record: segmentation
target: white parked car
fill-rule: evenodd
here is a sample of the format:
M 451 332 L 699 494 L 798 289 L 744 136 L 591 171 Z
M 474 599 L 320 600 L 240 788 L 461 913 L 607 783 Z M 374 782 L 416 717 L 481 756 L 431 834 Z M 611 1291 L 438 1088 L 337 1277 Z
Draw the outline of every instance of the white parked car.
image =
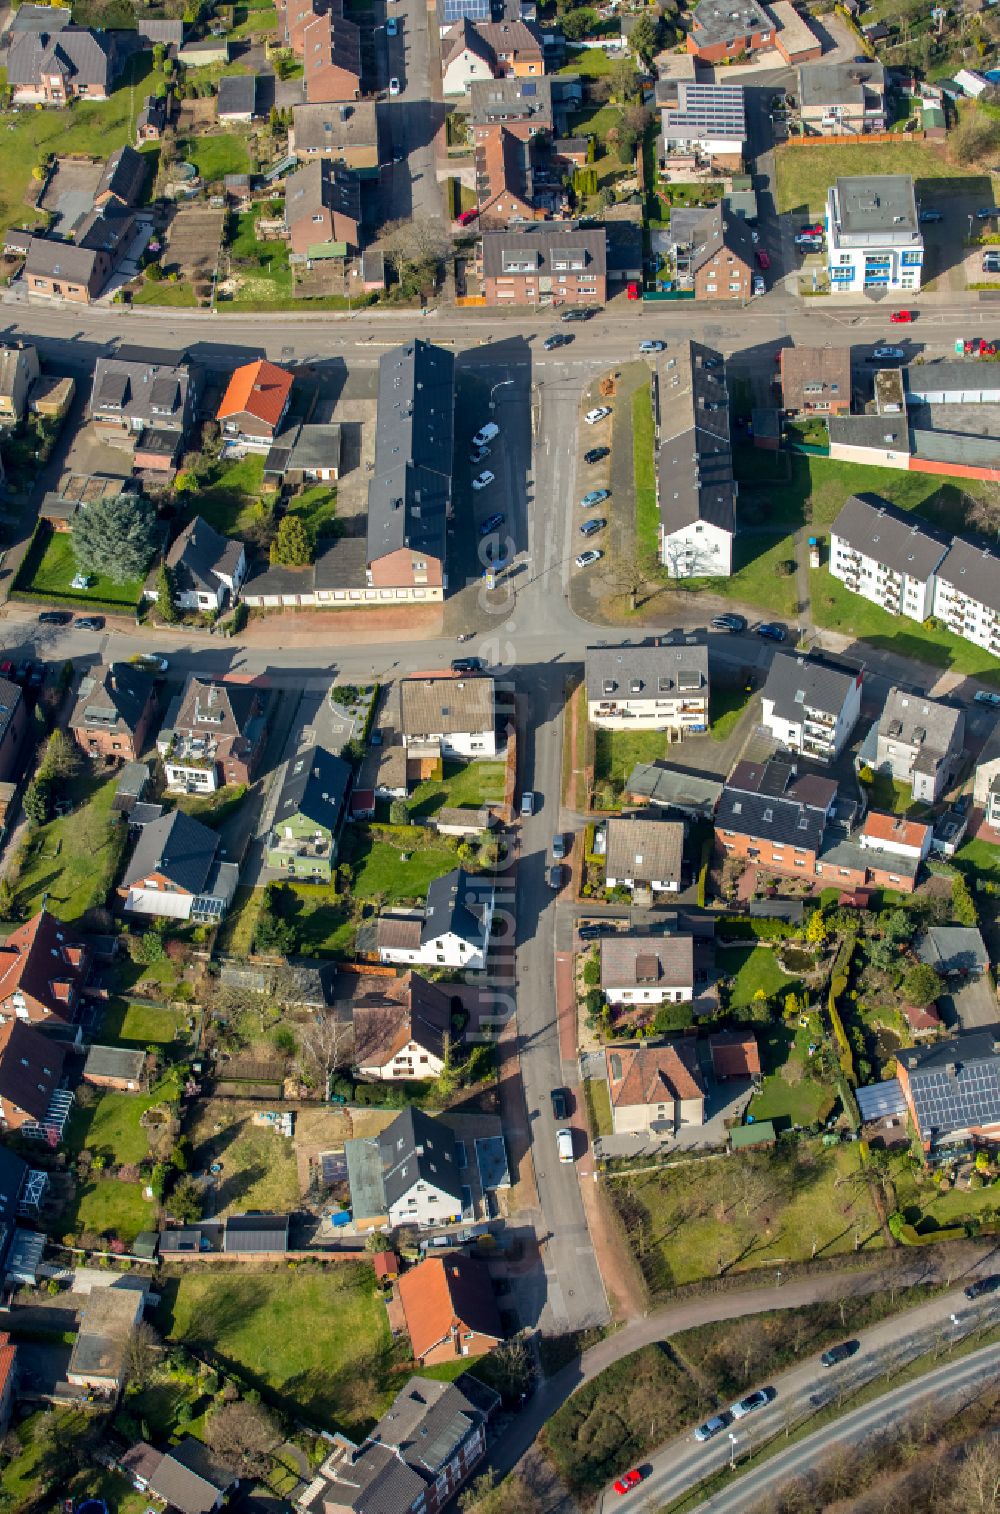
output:
M 639 345 L 639 350 L 640 354 L 649 354 L 662 352 L 665 348 L 666 344 L 663 340 L 654 340 L 650 339 L 641 341 Z
M 607 406 L 601 406 L 590 410 L 586 414 L 584 418 L 588 425 L 593 425 L 598 423 L 607 417 L 611 415 L 611 408 Z
M 583 568 L 593 564 L 600 560 L 604 555 L 601 550 L 594 549 L 590 549 L 578 555 L 575 560 L 575 563 L 578 568 Z
M 389 82 L 389 92 L 390 96 L 399 96 L 401 87 L 398 78 L 392 77 Z
M 471 444 L 474 449 L 479 449 L 485 447 L 500 436 L 499 427 L 495 422 L 487 422 L 474 436 Z
M 485 470 L 479 476 L 472 480 L 472 488 L 477 491 L 484 489 L 494 482 L 495 476 L 491 471 Z

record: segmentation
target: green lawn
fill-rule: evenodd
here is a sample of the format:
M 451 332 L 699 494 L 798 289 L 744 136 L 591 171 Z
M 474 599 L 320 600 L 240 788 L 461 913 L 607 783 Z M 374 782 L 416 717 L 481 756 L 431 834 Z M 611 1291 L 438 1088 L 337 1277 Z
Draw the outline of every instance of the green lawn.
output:
M 866 785 L 870 807 L 878 811 L 899 815 L 923 813 L 927 807 L 921 802 L 914 803 L 912 796 L 912 786 L 895 781 L 889 774 L 875 773 L 871 783 Z
M 74 1153 L 86 1148 L 114 1163 L 138 1163 L 150 1154 L 147 1133 L 140 1123 L 142 1113 L 161 1102 L 162 1097 L 152 1093 L 144 1094 L 106 1091 L 101 1093 L 90 1107 L 74 1106 L 66 1132 L 67 1145 Z
M 125 827 L 111 811 L 116 779 L 100 781 L 85 773 L 66 786 L 66 795 L 76 806 L 70 814 L 56 819 L 30 833 L 14 890 L 22 916 L 32 916 L 41 906 L 43 896 L 47 895 L 49 907 L 65 922 L 72 923 L 93 906 L 102 905 L 114 881 L 125 844 Z
M 198 514 L 223 535 L 243 536 L 260 517 L 263 509 L 259 500 L 263 483 L 264 457 L 259 454 L 249 454 L 239 461 L 229 462 L 220 459 L 211 465 L 195 483 L 185 475 L 181 475 L 180 502 L 190 515 Z
M 292 498 L 286 512 L 301 518 L 313 542 L 335 535 L 337 528 L 337 486 L 324 483 L 316 483 Z
M 134 611 L 142 591 L 144 579 L 130 580 L 120 584 L 103 575 L 95 576 L 87 590 L 73 589 L 70 584 L 79 571 L 73 549 L 73 538 L 70 532 L 50 532 L 43 526 L 36 537 L 22 571 L 18 576 L 18 587 L 38 594 L 68 598 L 82 611 L 89 602 L 120 606 L 123 612 Z
M 612 731 L 597 729 L 595 733 L 595 781 L 616 780 L 620 782 L 626 781 L 637 763 L 647 763 L 664 759 L 667 751 L 666 734 L 662 731 Z
M 169 1339 L 208 1353 L 224 1365 L 230 1364 L 253 1382 L 280 1397 L 289 1412 L 298 1412 L 352 1436 L 362 1435 L 381 1414 L 402 1380 L 390 1382 L 388 1373 L 390 1341 L 385 1309 L 369 1267 L 344 1262 L 324 1271 L 277 1271 L 251 1275 L 188 1272 L 183 1278 L 164 1280 L 159 1288 L 164 1298 L 156 1322 Z
M 922 1233 L 959 1224 L 968 1219 L 995 1218 L 998 1198 L 997 1189 L 988 1182 L 985 1187 L 971 1190 L 953 1187 L 943 1192 L 930 1182 L 919 1184 L 904 1157 L 897 1157 L 894 1163 L 893 1179 L 897 1198 L 897 1206 L 908 1222 L 914 1224 Z
M 710 734 L 714 740 L 723 741 L 729 738 L 745 711 L 753 696 L 753 691 L 740 687 L 728 687 L 712 683 L 710 695 Z
M 68 1471 L 65 1466 L 60 1469 L 55 1468 L 44 1454 L 44 1442 L 36 1439 L 36 1433 L 42 1425 L 51 1426 L 55 1433 L 51 1438 L 56 1444 L 70 1447 L 86 1434 L 95 1416 L 95 1411 L 74 1407 L 53 1410 L 43 1409 L 21 1421 L 17 1427 L 17 1437 L 23 1449 L 6 1463 L 0 1475 L 0 1491 L 4 1496 L 5 1505 L 13 1510 L 31 1507 L 40 1508 L 41 1478 Z M 130 1501 L 121 1506 L 120 1514 L 133 1514 L 143 1503 Z
M 791 987 L 795 981 L 779 965 L 776 954 L 771 948 L 763 946 L 720 947 L 717 964 L 720 975 L 732 979 L 730 1005 L 735 1009 L 748 1007 L 759 989 L 770 998 Z
M 246 212 L 235 218 L 235 234 L 230 244 L 231 248 L 233 273 L 242 282 L 239 291 L 232 299 L 226 297 L 225 304 L 232 305 L 266 299 L 289 298 L 294 295 L 288 245 L 281 241 L 258 241 L 256 234 L 256 218 L 252 212 Z
M 825 210 L 827 190 L 839 177 L 868 173 L 871 168 L 871 147 L 862 145 L 831 145 L 812 148 L 779 147 L 775 153 L 778 212 L 806 210 L 818 215 Z M 978 192 L 988 198 L 983 203 L 992 203 L 989 177 L 954 163 L 942 147 L 931 143 L 902 141 L 890 144 L 880 143 L 877 149 L 880 173 L 913 175 L 918 198 L 937 201 L 954 194 L 971 192 L 979 184 Z
M 174 1010 L 121 999 L 112 1002 L 104 1017 L 100 1032 L 101 1043 L 138 1047 L 170 1045 L 176 1038 L 179 1030 L 179 1016 Z
M 609 1085 L 602 1079 L 586 1079 L 583 1084 L 584 1094 L 588 1109 L 593 1133 L 601 1136 L 613 1134 L 613 1121 L 610 1102 Z
M 196 308 L 198 303 L 192 285 L 186 281 L 168 282 L 162 280 L 158 282 L 144 282 L 140 288 L 132 294 L 132 304 L 177 308 Z
M 114 1179 L 97 1178 L 78 1186 L 76 1197 L 66 1212 L 54 1226 L 55 1233 L 64 1235 L 91 1232 L 99 1236 L 115 1236 L 130 1244 L 143 1229 L 155 1228 L 157 1205 L 143 1197 L 143 1187 L 137 1183 L 124 1183 Z
M 856 1245 L 878 1247 L 884 1243 L 869 1194 L 849 1181 L 858 1168 L 858 1148 L 853 1144 L 824 1149 L 818 1140 L 803 1140 L 769 1154 L 733 1154 L 724 1159 L 686 1164 L 635 1176 L 611 1178 L 608 1184 L 655 1300 L 683 1284 L 732 1272 L 744 1272 L 785 1263 L 854 1252 Z
M 217 829 L 230 819 L 241 806 L 248 795 L 246 784 L 224 786 L 210 795 L 181 795 L 176 798 L 176 807 L 207 826 Z
M 250 161 L 246 139 L 236 131 L 225 131 L 217 134 L 193 137 L 177 142 L 179 160 L 193 163 L 202 179 L 208 183 L 220 181 L 228 174 L 249 173 Z
M 639 551 L 656 559 L 658 552 L 659 518 L 656 495 L 655 432 L 650 387 L 644 384 L 633 393 L 632 400 L 633 467 L 635 494 L 635 523 L 636 539 Z
M 958 851 L 954 860 L 957 866 L 974 877 L 981 876 L 990 877 L 993 882 L 1000 882 L 1000 848 L 982 840 L 972 839 L 964 843 Z
M 263 905 L 264 890 L 260 888 L 251 888 L 241 885 L 237 890 L 230 910 L 222 924 L 216 939 L 217 950 L 224 955 L 231 955 L 242 958 L 250 954 L 257 922 Z
M 4 171 L 0 185 L 0 229 L 23 224 L 34 225 L 34 214 L 25 202 L 32 167 L 48 154 L 83 154 L 104 160 L 115 147 L 135 141 L 135 121 L 146 95 L 163 89 L 164 77 L 153 70 L 151 51 L 137 54 L 130 62 L 121 83 L 108 101 L 77 102 L 66 108 L 3 113 Z
M 233 1212 L 260 1212 L 285 1213 L 298 1208 L 301 1192 L 293 1141 L 268 1127 L 253 1125 L 249 1117 L 227 1123 L 220 1132 L 204 1120 L 197 1131 L 190 1130 L 193 1148 L 191 1165 L 194 1170 L 207 1170 L 215 1162 L 221 1163 L 222 1173 L 212 1212 L 223 1216 Z M 210 1106 L 213 1122 L 221 1106 L 216 1103 Z
M 253 6 L 239 5 L 234 8 L 235 24 L 227 34 L 228 40 L 240 40 L 248 37 L 277 32 L 277 11 L 274 4 L 264 6 Z
M 577 74 L 585 78 L 595 78 L 610 74 L 614 60 L 601 48 L 578 48 L 568 44 L 566 61 L 557 72 Z
M 794 560 L 795 552 L 793 537 L 783 535 L 774 540 L 770 536 L 749 535 L 735 538 L 733 554 L 734 571 L 730 577 L 693 580 L 684 585 L 690 588 L 707 588 L 711 591 L 738 602 L 761 607 L 783 618 L 793 617 L 798 609 L 795 573 L 786 576 L 778 572 L 779 565 Z
M 370 834 L 358 830 L 355 836 L 353 863 L 353 893 L 361 900 L 383 899 L 386 903 L 423 899 L 431 882 L 457 866 L 457 858 L 454 849 L 433 845 L 411 845 L 408 840 L 397 845 L 374 839 Z M 408 861 L 400 860 L 405 852 Z
M 780 1126 L 797 1124 L 807 1126 L 824 1121 L 834 1106 L 836 1098 L 829 1085 L 810 1076 L 808 1048 L 812 1038 L 809 1027 L 790 1028 L 784 1025 L 774 1025 L 756 1033 L 764 1076 L 761 1091 L 751 1101 L 748 1111 L 756 1120 L 776 1120 Z
M 503 801 L 505 784 L 505 764 L 501 761 L 470 761 L 466 762 L 445 762 L 442 780 L 430 779 L 418 785 L 410 799 L 410 810 L 414 818 L 427 818 L 445 807 L 478 809 L 488 804 L 499 804 Z

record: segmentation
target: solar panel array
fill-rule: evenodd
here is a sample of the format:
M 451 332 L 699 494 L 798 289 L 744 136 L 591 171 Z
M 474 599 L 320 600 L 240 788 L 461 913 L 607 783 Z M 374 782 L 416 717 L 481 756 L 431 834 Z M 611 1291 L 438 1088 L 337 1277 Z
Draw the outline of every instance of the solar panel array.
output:
M 443 12 L 444 20 L 450 25 L 466 17 L 471 21 L 491 21 L 491 5 L 490 0 L 443 0 Z
M 903 1114 L 907 1108 L 900 1083 L 894 1078 L 876 1084 L 860 1087 L 856 1091 L 857 1100 L 862 1119 L 866 1122 L 892 1115 Z
M 1000 1070 L 995 1063 L 980 1061 L 955 1065 L 954 1072 L 942 1067 L 911 1073 L 911 1091 L 922 1136 L 934 1131 L 945 1132 L 1000 1123 Z

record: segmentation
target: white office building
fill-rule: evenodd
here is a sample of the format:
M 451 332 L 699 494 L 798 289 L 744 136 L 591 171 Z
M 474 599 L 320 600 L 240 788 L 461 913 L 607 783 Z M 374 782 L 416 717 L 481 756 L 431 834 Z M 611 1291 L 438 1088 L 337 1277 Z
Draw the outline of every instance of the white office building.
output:
M 861 293 L 871 289 L 911 292 L 920 290 L 923 259 L 923 240 L 920 230 L 912 177 L 907 175 L 877 175 L 840 178 L 828 191 L 826 217 L 829 276 L 833 293 Z

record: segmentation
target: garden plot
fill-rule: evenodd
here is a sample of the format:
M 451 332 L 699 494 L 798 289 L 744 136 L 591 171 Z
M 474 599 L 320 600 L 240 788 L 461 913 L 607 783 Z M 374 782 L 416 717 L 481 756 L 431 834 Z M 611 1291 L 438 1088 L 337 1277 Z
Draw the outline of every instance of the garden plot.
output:
M 161 261 L 166 271 L 177 271 L 181 279 L 195 285 L 209 282 L 215 269 L 226 212 L 197 205 L 186 205 L 177 208 L 172 217 L 166 235 L 166 250 Z

